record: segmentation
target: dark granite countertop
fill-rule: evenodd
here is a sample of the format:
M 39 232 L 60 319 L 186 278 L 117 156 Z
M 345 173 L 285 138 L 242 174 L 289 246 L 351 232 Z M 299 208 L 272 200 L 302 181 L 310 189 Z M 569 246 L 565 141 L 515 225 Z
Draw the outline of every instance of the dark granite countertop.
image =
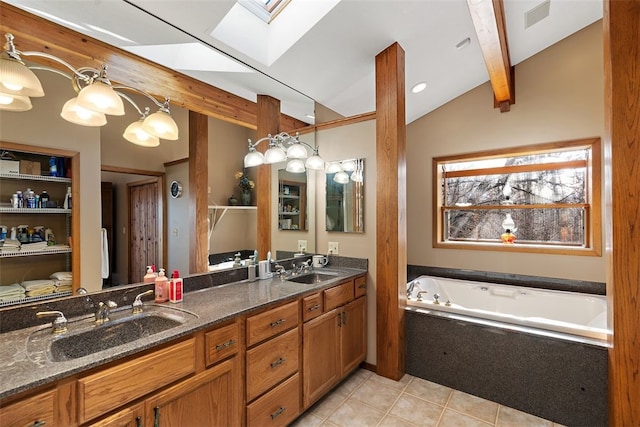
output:
M 241 281 L 186 293 L 183 302 L 175 304 L 168 302 L 160 305 L 181 309 L 196 314 L 197 318 L 190 318 L 185 323 L 162 332 L 83 357 L 67 361 L 53 362 L 43 353 L 39 354 L 27 350 L 28 339 L 32 333 L 51 328 L 50 323 L 0 334 L 0 399 L 39 386 L 53 382 L 60 379 L 154 347 L 231 319 L 237 316 L 323 289 L 330 287 L 343 280 L 367 272 L 358 268 L 332 267 L 324 270 L 338 273 L 335 278 L 316 284 L 301 284 L 278 278 L 253 281 Z M 69 324 L 80 321 L 89 322 L 84 315 L 85 320 L 77 319 L 69 319 Z M 131 306 L 121 308 L 130 312 Z

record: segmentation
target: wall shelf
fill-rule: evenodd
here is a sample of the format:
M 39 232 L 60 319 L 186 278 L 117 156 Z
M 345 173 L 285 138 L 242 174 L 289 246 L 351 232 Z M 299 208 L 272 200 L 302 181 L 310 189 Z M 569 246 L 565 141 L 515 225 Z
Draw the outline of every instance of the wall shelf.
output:
M 211 226 L 211 230 L 215 230 L 216 225 L 218 224 L 229 210 L 257 210 L 257 206 L 228 206 L 208 205 L 208 212 L 215 211 L 223 211 L 219 216 L 213 214 L 213 218 L 210 217 L 211 221 L 210 228 Z
M 61 182 L 71 184 L 71 178 L 61 177 L 56 177 L 41 175 L 16 174 L 7 173 L 0 173 L 0 178 L 4 179 L 27 180 L 34 181 Z
M 49 255 L 71 253 L 72 249 L 66 245 L 60 245 L 61 247 L 52 246 L 46 249 L 36 250 L 22 249 L 17 250 L 3 251 L 0 247 L 0 258 L 24 257 L 29 256 Z

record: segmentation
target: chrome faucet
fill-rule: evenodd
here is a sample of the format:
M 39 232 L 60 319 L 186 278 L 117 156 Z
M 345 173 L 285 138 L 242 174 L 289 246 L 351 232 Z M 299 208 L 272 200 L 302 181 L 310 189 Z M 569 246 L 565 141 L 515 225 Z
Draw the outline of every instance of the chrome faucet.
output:
M 429 291 L 422 290 L 418 292 L 417 297 L 417 301 L 422 301 L 422 296 L 423 294 L 427 294 L 428 292 Z
M 95 315 L 95 324 L 102 324 L 108 322 L 109 320 L 110 309 L 118 307 L 116 303 L 110 300 L 105 303 L 99 302 L 98 306 L 98 310 Z
M 275 271 L 275 275 L 281 277 L 279 278 L 284 278 L 286 274 L 286 270 L 285 267 L 277 263 L 276 263 L 274 267 Z
M 154 289 L 151 289 L 139 294 L 136 296 L 132 305 L 132 314 L 138 314 L 143 312 L 143 303 L 141 299 L 144 296 L 149 295 L 154 293 Z
M 422 289 L 419 284 L 419 280 L 415 279 L 416 280 L 413 280 L 407 284 L 407 299 L 411 299 L 411 297 L 416 287 L 422 291 Z M 426 293 L 426 291 L 423 292 Z

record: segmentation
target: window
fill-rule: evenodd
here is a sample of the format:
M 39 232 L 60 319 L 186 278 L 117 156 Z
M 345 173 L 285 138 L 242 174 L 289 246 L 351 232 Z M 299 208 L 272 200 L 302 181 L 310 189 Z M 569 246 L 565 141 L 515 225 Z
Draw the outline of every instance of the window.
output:
M 600 139 L 590 139 L 546 144 L 433 159 L 434 187 L 434 247 L 552 253 L 599 256 L 601 252 L 601 223 L 600 188 L 601 184 Z M 515 244 L 503 244 L 501 237 L 508 230 L 516 236 Z
M 278 13 L 282 11 L 286 5 L 291 1 L 289 0 L 238 0 L 238 3 L 247 9 L 268 24 L 276 17 Z

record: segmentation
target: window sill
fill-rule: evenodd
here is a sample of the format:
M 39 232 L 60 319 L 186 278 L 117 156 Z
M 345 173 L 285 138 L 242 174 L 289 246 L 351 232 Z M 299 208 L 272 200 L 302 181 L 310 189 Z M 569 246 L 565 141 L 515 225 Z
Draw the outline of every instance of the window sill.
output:
M 491 243 L 469 242 L 434 242 L 432 247 L 440 249 L 477 250 L 502 252 L 525 253 L 531 253 L 555 255 L 586 256 L 593 256 L 598 257 L 602 255 L 600 250 L 593 248 L 562 246 L 548 246 L 529 244 L 513 244 Z

